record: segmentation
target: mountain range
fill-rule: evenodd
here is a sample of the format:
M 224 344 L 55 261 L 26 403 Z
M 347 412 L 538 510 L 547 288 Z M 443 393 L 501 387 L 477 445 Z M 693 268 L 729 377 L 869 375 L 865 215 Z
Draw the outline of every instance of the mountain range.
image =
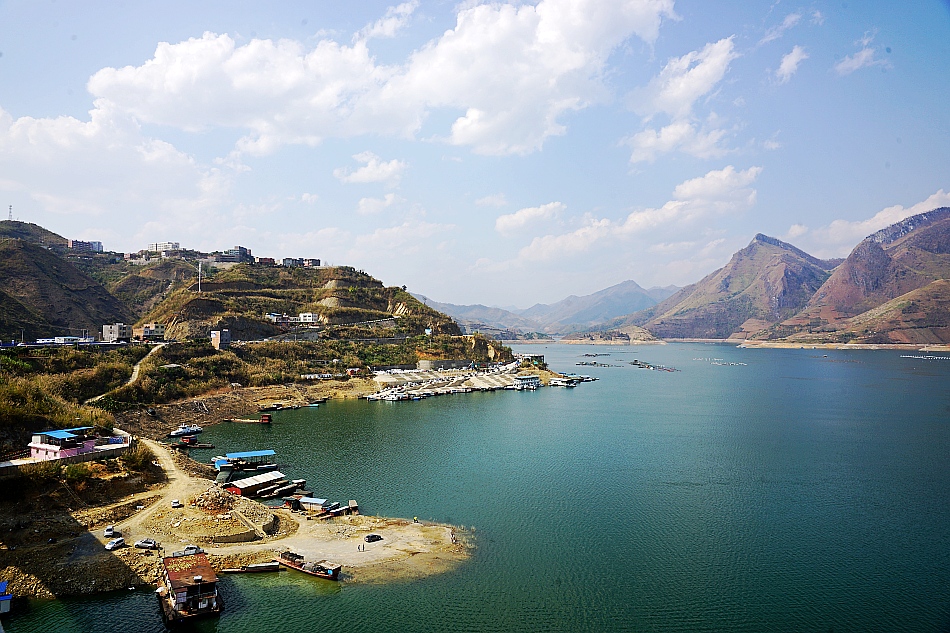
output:
M 673 286 L 644 289 L 631 279 L 591 294 L 582 296 L 571 295 L 553 304 L 536 304 L 526 309 L 490 307 L 478 304 L 472 305 L 460 305 L 437 302 L 420 295 L 415 295 L 432 307 L 452 317 L 466 330 L 507 334 L 511 339 L 526 333 L 536 333 L 555 335 L 595 328 L 617 317 L 650 307 L 679 291 L 678 287 Z
M 583 334 L 599 332 L 638 333 L 641 327 L 657 338 L 678 339 L 687 338 L 806 342 L 840 342 L 930 344 L 950 341 L 950 208 L 939 208 L 904 219 L 863 239 L 845 259 L 822 260 L 776 238 L 758 233 L 746 247 L 735 253 L 726 265 L 683 289 L 673 287 L 644 290 L 632 280 L 584 297 L 571 296 L 557 303 L 516 310 L 428 302 L 472 329 L 495 328 L 512 339 L 529 330 L 584 339 Z
M 459 328 L 505 339 L 602 332 L 598 340 L 614 340 L 613 332 L 643 341 L 648 335 L 669 339 L 688 338 L 802 342 L 840 342 L 933 344 L 950 342 L 950 208 L 943 207 L 907 218 L 864 238 L 844 260 L 822 260 L 776 238 L 758 234 L 724 266 L 689 286 L 644 289 L 630 280 L 594 293 L 521 309 L 439 303 L 383 284 L 352 268 L 288 269 L 241 265 L 218 273 L 198 297 L 192 284 L 193 274 L 189 262 L 166 261 L 135 267 L 114 256 L 70 253 L 61 237 L 34 224 L 0 221 L 0 338 L 45 336 L 98 330 L 103 323 L 160 320 L 183 337 L 203 335 L 215 323 L 252 336 L 269 336 L 274 328 L 263 316 L 265 312 L 312 312 L 327 326 L 400 317 L 398 331 L 457 333 Z

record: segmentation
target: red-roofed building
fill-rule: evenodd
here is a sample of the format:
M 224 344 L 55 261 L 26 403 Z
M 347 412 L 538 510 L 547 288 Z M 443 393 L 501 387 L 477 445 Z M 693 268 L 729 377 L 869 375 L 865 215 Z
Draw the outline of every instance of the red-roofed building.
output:
M 204 553 L 163 557 L 161 571 L 161 585 L 156 592 L 166 621 L 171 623 L 180 622 L 197 617 L 219 614 L 224 606 L 217 590 L 217 577 L 213 568 Z

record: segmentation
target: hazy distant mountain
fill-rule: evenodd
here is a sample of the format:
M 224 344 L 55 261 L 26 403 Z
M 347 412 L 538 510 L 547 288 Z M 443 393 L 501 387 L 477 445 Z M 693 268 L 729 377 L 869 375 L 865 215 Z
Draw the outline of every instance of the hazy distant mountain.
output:
M 747 247 L 735 253 L 727 265 L 652 307 L 614 322 L 612 327 L 621 327 L 628 324 L 641 325 L 660 338 L 727 338 L 735 334 L 756 332 L 798 312 L 828 278 L 830 272 L 837 263 L 820 260 L 789 244 L 758 233 Z
M 912 298 L 907 294 L 929 286 L 937 280 L 950 279 L 950 208 L 944 207 L 913 216 L 868 236 L 858 245 L 815 294 L 802 311 L 773 328 L 767 334 L 768 338 L 811 335 L 823 336 L 831 332 L 850 332 L 847 337 L 879 339 L 881 332 L 892 328 L 881 324 L 872 326 L 870 321 L 862 321 L 856 317 L 901 298 L 910 313 L 923 315 L 940 312 L 927 304 L 932 300 L 939 306 L 945 293 L 943 285 L 933 286 L 928 292 L 915 294 Z M 854 331 L 855 323 L 867 323 L 863 331 Z M 937 324 L 931 319 L 922 317 L 925 323 Z M 905 325 L 893 325 L 896 329 L 906 330 Z M 885 321 L 895 323 L 890 315 Z
M 551 333 L 564 333 L 587 329 L 607 322 L 619 316 L 650 307 L 656 304 L 658 300 L 634 281 L 628 280 L 592 294 L 579 297 L 572 295 L 551 305 L 538 304 L 517 313 L 521 316 L 542 323 L 543 331 Z M 668 289 L 653 288 L 652 292 L 661 297 Z
M 450 316 L 467 332 L 489 330 L 531 332 L 541 331 L 543 324 L 520 316 L 508 310 L 476 304 L 472 305 L 459 305 L 435 301 L 422 295 L 414 294 L 416 298 L 432 308 Z
M 464 327 L 469 328 L 485 325 L 493 328 L 526 332 L 543 332 L 549 334 L 560 334 L 589 329 L 623 315 L 652 306 L 679 290 L 676 286 L 656 287 L 645 290 L 633 281 L 626 281 L 595 293 L 579 297 L 573 295 L 553 304 L 537 304 L 524 310 L 510 310 L 479 305 L 459 305 L 436 302 L 421 296 L 417 296 L 436 309 L 450 315 Z

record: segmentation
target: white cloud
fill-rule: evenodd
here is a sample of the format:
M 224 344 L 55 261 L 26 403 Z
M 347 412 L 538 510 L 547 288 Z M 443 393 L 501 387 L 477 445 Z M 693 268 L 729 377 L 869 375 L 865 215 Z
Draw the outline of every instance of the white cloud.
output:
M 801 14 L 794 13 L 786 16 L 781 24 L 771 28 L 767 31 L 765 35 L 759 42 L 760 45 L 776 40 L 782 37 L 785 32 L 798 24 L 802 18 Z
M 157 234 L 182 236 L 214 233 L 215 225 L 239 225 L 226 209 L 230 201 L 232 171 L 199 164 L 191 157 L 166 142 L 145 136 L 135 122 L 98 102 L 86 122 L 67 116 L 53 118 L 13 117 L 0 108 L 0 172 L 4 175 L 3 188 L 31 200 L 30 219 L 41 224 L 52 222 L 75 235 L 82 231 L 91 239 L 96 235 L 106 235 L 115 239 L 107 248 L 138 250 Z
M 657 155 L 679 150 L 687 154 L 700 158 L 712 158 L 724 156 L 728 151 L 719 144 L 727 132 L 721 129 L 699 130 L 694 123 L 684 120 L 679 120 L 659 129 L 648 128 L 625 140 L 633 149 L 630 160 L 633 163 L 646 161 L 653 162 Z
M 478 206 L 502 207 L 507 205 L 508 201 L 504 193 L 500 193 L 483 197 L 475 200 L 475 205 Z
M 531 224 L 540 220 L 550 219 L 555 217 L 566 209 L 565 205 L 559 202 L 552 202 L 536 207 L 524 208 L 513 214 L 499 216 L 496 220 L 495 226 L 495 230 L 502 235 L 509 236 L 514 234 Z
M 941 207 L 950 206 L 950 193 L 940 189 L 928 198 L 909 207 L 894 205 L 883 209 L 870 218 L 864 220 L 852 221 L 838 219 L 822 227 L 811 229 L 798 223 L 790 228 L 789 235 L 802 236 L 808 238 L 805 243 L 817 257 L 844 257 L 863 239 L 875 232 L 911 216 Z
M 387 9 L 385 16 L 372 24 L 365 27 L 353 38 L 356 39 L 368 40 L 374 38 L 391 38 L 408 23 L 409 19 L 419 4 L 418 0 L 412 0 Z
M 361 198 L 358 203 L 357 212 L 361 215 L 373 215 L 381 212 L 395 204 L 405 202 L 405 200 L 392 193 L 388 193 L 382 198 L 375 198 L 369 197 Z
M 392 34 L 410 16 L 414 3 L 401 4 L 361 33 L 349 46 L 324 38 L 310 50 L 294 40 L 254 40 L 239 46 L 230 36 L 211 33 L 174 44 L 160 43 L 151 59 L 139 66 L 100 69 L 87 83 L 91 94 L 141 121 L 191 130 L 225 127 L 247 132 L 237 145 L 237 151 L 265 155 L 283 144 L 319 144 L 323 138 L 378 134 L 413 138 L 432 109 L 463 112 L 441 135 L 446 142 L 487 154 L 525 154 L 539 149 L 547 138 L 564 133 L 563 115 L 605 98 L 608 91 L 602 81 L 608 58 L 622 43 L 635 36 L 652 45 L 663 19 L 675 19 L 672 0 L 542 0 L 536 4 L 481 4 L 459 8 L 455 26 L 412 53 L 402 64 L 378 65 L 368 49 L 367 38 Z
M 366 183 L 387 182 L 391 184 L 398 182 L 402 175 L 408 167 L 408 163 L 395 159 L 384 163 L 380 157 L 371 152 L 367 151 L 353 155 L 353 159 L 365 165 L 353 171 L 348 168 L 333 169 L 333 175 L 344 183 Z
M 518 255 L 519 261 L 547 261 L 569 254 L 588 251 L 596 244 L 609 239 L 624 240 L 675 224 L 679 232 L 696 225 L 696 221 L 709 216 L 743 212 L 751 208 L 756 203 L 756 191 L 750 187 L 761 172 L 762 167 L 753 167 L 739 172 L 731 165 L 721 170 L 713 170 L 703 176 L 685 181 L 674 189 L 672 199 L 661 207 L 632 211 L 622 222 L 604 218 L 584 217 L 580 227 L 570 232 L 557 235 L 551 234 L 534 238 L 530 244 L 521 249 Z
M 783 56 L 779 67 L 775 73 L 776 81 L 780 84 L 787 83 L 790 79 L 797 71 L 800 63 L 809 57 L 802 46 L 795 45 L 791 52 Z
M 874 39 L 874 35 L 870 33 L 865 33 L 865 35 L 855 43 L 863 48 L 852 55 L 847 56 L 833 66 L 834 70 L 841 76 L 850 74 L 862 68 L 879 66 L 890 67 L 890 63 L 885 60 L 877 57 L 877 50 L 871 46 Z
M 301 195 L 300 201 L 308 204 L 312 204 L 316 202 L 319 198 L 318 194 L 305 193 Z
M 624 140 L 633 148 L 630 161 L 634 163 L 646 161 L 653 162 L 658 155 L 678 151 L 700 158 L 712 158 L 724 156 L 729 151 L 721 144 L 727 132 L 717 126 L 716 116 L 712 114 L 701 128 L 693 116 L 694 105 L 699 99 L 713 91 L 725 76 L 731 62 L 739 56 L 734 50 L 734 37 L 707 44 L 703 49 L 670 60 L 659 73 L 644 87 L 633 92 L 630 97 L 631 107 L 648 121 L 662 112 L 670 116 L 670 123 L 659 128 L 648 127 Z
M 825 17 L 819 10 L 815 10 L 812 14 L 811 19 L 811 24 L 820 26 L 824 23 Z
M 730 37 L 706 45 L 702 50 L 691 52 L 681 57 L 671 59 L 657 76 L 653 78 L 645 88 L 635 91 L 632 96 L 634 111 L 648 118 L 662 111 L 675 119 L 687 116 L 691 113 L 694 103 L 699 99 L 712 91 L 725 75 L 731 62 L 739 56 L 734 50 L 734 37 Z

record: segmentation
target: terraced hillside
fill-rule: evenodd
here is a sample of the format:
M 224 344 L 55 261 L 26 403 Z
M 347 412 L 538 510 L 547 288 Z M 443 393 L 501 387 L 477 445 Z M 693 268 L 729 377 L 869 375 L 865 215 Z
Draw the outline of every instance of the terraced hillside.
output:
M 288 332 L 290 328 L 270 321 L 265 317 L 269 312 L 296 316 L 301 313 L 314 313 L 314 329 L 319 329 L 323 338 L 377 338 L 423 334 L 427 328 L 434 334 L 461 334 L 451 318 L 424 305 L 400 287 L 385 287 L 381 282 L 367 274 L 349 267 L 317 268 L 286 268 L 242 264 L 215 273 L 211 280 L 203 280 L 199 293 L 197 282 L 174 291 L 142 319 L 167 323 L 167 337 L 181 339 L 206 338 L 211 329 L 228 328 L 235 340 L 255 340 L 277 336 Z

